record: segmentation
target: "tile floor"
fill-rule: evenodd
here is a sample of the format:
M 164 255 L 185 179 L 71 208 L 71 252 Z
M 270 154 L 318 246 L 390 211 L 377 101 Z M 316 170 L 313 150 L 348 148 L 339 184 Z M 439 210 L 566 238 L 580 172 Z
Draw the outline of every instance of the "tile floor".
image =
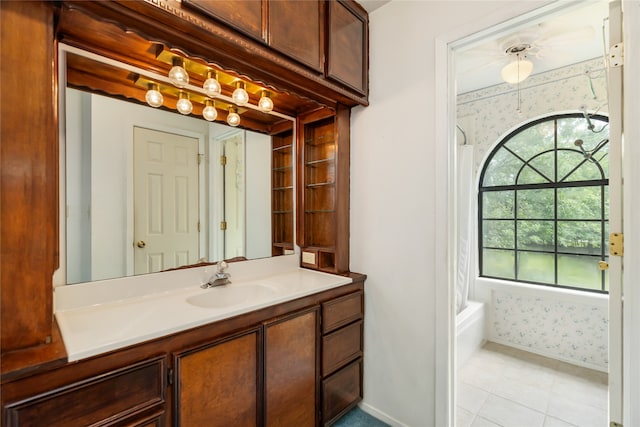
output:
M 604 427 L 608 426 L 607 415 L 607 374 L 573 365 L 494 343 L 488 343 L 474 355 L 458 372 L 456 427 Z

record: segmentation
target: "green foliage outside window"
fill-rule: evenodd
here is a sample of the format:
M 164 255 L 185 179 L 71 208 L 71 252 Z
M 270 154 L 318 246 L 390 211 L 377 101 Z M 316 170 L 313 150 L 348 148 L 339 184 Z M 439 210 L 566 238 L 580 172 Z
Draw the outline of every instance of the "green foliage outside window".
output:
M 608 135 L 607 118 L 599 116 L 590 118 L 595 128 L 589 130 L 587 121 L 581 114 L 556 116 L 530 123 L 517 130 L 503 140 L 491 154 L 482 172 L 479 201 L 481 276 L 604 292 L 608 291 L 608 276 L 597 268 L 598 260 L 608 260 Z

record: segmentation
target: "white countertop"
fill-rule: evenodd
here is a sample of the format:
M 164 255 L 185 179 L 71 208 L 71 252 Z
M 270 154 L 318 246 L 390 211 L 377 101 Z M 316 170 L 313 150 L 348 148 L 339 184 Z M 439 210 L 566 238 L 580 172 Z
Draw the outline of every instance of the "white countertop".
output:
M 231 274 L 231 285 L 205 289 L 200 287 L 215 271 L 215 266 L 203 267 L 88 283 L 55 287 L 55 315 L 63 337 L 69 361 L 74 361 L 220 320 L 305 296 L 350 283 L 351 278 L 298 268 L 298 256 L 292 255 L 230 264 L 227 271 Z

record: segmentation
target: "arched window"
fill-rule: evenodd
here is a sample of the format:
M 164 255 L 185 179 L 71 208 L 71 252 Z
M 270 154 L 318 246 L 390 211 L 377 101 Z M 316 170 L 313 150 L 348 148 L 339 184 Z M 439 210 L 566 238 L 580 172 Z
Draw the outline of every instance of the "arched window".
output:
M 607 293 L 608 289 L 608 273 L 598 270 L 598 261 L 608 261 L 608 152 L 609 148 L 608 121 L 607 117 L 565 113 L 527 123 L 504 138 L 491 153 L 481 173 L 479 189 L 479 255 L 481 276 L 545 285 Z

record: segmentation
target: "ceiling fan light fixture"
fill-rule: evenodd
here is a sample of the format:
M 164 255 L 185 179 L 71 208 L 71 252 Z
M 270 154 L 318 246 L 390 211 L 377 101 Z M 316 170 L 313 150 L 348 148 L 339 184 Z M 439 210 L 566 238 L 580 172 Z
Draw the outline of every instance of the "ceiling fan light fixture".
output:
M 522 58 L 518 55 L 516 59 L 508 64 L 502 68 L 501 72 L 501 76 L 504 81 L 508 83 L 513 84 L 519 83 L 523 81 L 530 76 L 533 70 L 533 63 L 527 59 Z

